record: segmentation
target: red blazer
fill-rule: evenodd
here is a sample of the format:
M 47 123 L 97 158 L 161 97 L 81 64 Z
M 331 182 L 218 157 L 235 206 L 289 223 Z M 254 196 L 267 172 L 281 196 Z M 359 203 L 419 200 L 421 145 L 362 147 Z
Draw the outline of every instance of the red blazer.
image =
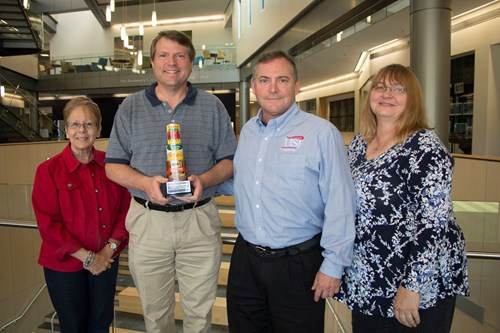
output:
M 97 252 L 105 246 L 105 242 L 112 238 L 121 242 L 116 254 L 120 253 L 127 244 L 128 240 L 128 233 L 125 228 L 125 219 L 130 203 L 130 195 L 127 189 L 113 182 L 106 177 L 104 163 L 105 153 L 93 148 L 93 160 L 87 164 L 82 164 L 73 156 L 70 143 L 62 152 L 39 165 L 36 172 L 32 194 L 32 202 L 42 242 L 38 263 L 43 266 L 60 272 L 73 272 L 83 269 L 81 261 L 69 256 L 81 248 Z

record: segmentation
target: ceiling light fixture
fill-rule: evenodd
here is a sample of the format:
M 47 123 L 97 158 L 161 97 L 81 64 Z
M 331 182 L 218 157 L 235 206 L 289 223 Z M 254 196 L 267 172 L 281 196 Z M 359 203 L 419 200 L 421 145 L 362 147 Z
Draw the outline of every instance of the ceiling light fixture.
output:
M 152 23 L 151 23 L 153 27 L 156 27 L 157 25 L 157 14 L 155 8 L 155 1 L 153 1 L 153 5 L 152 18 Z
M 343 31 L 341 31 L 337 33 L 336 37 L 336 41 L 339 42 L 341 41 L 342 37 Z
M 224 19 L 224 15 L 213 15 L 211 16 L 193 17 L 179 18 L 175 19 L 157 20 L 157 26 L 162 25 L 162 26 L 180 24 L 188 24 L 201 23 L 212 22 L 223 21 Z M 124 24 L 128 28 L 136 28 L 138 23 L 139 22 L 133 22 L 135 23 L 130 23 Z
M 140 36 L 144 36 L 144 26 L 142 22 L 142 0 L 141 0 L 139 4 L 139 22 L 140 20 L 139 27 L 139 34 Z
M 122 24 L 120 28 L 120 37 L 122 41 L 126 41 L 124 40 L 127 39 L 126 30 L 125 26 Z
M 116 11 L 115 10 L 115 0 L 110 0 L 110 5 L 109 5 L 111 13 L 112 12 Z
M 142 66 L 143 62 L 143 53 L 141 49 L 140 51 L 139 49 L 138 54 L 137 62 L 139 66 Z
M 352 79 L 358 76 L 358 74 L 356 73 L 348 73 L 350 74 L 343 75 L 329 80 L 323 81 L 318 83 L 303 87 L 299 91 L 302 92 L 330 85 L 344 81 Z
M 106 20 L 107 22 L 111 22 L 111 10 L 109 5 L 106 6 L 106 11 L 105 16 L 106 14 Z
M 356 65 L 354 69 L 354 72 L 357 73 L 361 70 L 361 68 L 363 65 L 365 61 L 368 57 L 369 53 L 367 51 L 363 51 L 360 56 Z
M 5 97 L 5 88 L 2 84 L 0 87 L 0 97 Z

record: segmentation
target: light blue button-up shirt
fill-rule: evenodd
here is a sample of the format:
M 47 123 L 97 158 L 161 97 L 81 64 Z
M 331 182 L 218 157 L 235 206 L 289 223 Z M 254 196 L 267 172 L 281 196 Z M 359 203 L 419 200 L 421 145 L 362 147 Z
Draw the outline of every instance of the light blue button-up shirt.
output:
M 324 259 L 320 271 L 332 277 L 340 278 L 344 267 L 350 266 L 355 232 L 354 226 L 355 198 L 353 183 L 343 140 L 337 129 L 328 121 L 302 111 L 294 103 L 286 113 L 264 125 L 261 121 L 262 111 L 243 126 L 234 160 L 234 191 L 236 206 L 235 224 L 244 239 L 251 243 L 274 248 L 282 248 L 303 242 L 322 232 L 321 243 Z

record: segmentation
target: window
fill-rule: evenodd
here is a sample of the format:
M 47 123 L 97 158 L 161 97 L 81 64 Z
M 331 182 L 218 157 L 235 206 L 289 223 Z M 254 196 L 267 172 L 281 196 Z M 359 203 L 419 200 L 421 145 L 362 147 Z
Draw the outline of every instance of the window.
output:
M 237 36 L 238 40 L 241 39 L 242 31 L 242 25 L 241 20 L 242 22 L 241 11 L 241 0 L 238 0 L 236 3 L 237 21 Z
M 474 53 L 460 55 L 452 58 L 451 63 L 450 105 L 450 114 L 449 118 L 450 130 L 449 138 L 450 152 L 457 153 L 471 154 L 472 140 L 474 92 L 474 71 L 475 57 Z
M 248 27 L 250 27 L 252 23 L 252 0 L 247 0 L 247 21 Z
M 330 100 L 329 105 L 330 114 L 329 118 L 331 123 L 335 125 L 339 131 L 344 132 L 354 132 L 354 97 L 349 97 L 343 96 L 338 99 L 334 97 Z

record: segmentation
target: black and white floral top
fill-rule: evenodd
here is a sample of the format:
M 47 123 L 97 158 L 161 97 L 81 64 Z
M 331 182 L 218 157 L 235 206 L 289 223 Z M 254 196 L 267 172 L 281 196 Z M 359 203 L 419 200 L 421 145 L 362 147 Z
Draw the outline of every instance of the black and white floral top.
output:
M 435 133 L 426 129 L 412 135 L 403 143 L 396 145 L 372 160 L 366 160 L 367 143 L 358 134 L 350 144 L 348 153 L 357 195 L 356 222 L 356 236 L 352 266 L 345 269 L 341 291 L 335 298 L 348 305 L 351 309 L 370 315 L 394 317 L 393 300 L 400 285 L 420 294 L 420 309 L 426 309 L 435 305 L 436 301 L 453 295 L 469 295 L 464 236 L 454 217 L 451 196 L 451 188 L 454 162 Z

